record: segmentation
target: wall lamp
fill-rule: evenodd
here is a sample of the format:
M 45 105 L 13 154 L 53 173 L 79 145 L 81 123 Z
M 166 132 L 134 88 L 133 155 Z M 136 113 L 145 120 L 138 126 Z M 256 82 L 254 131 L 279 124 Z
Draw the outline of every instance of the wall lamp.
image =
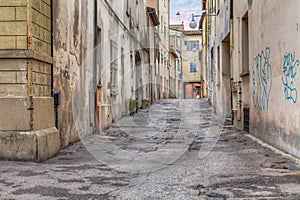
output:
M 195 29 L 197 27 L 197 23 L 194 18 L 196 17 L 200 17 L 203 15 L 194 15 L 194 12 L 192 15 L 192 19 L 190 23 L 189 22 L 189 26 L 191 29 Z
M 203 13 L 207 13 L 206 12 L 206 10 L 203 10 L 202 13 L 203 14 L 198 15 L 195 15 L 193 12 L 192 17 L 192 19 L 190 23 L 189 22 L 189 26 L 191 29 L 195 29 L 197 26 L 197 22 L 195 21 L 195 17 L 200 17 L 204 14 Z M 210 15 L 206 15 L 209 16 L 217 16 L 214 14 Z

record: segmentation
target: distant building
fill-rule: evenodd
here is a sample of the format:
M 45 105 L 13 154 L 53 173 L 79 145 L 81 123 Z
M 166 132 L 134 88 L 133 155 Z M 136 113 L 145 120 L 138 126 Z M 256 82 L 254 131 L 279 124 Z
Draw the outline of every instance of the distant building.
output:
M 160 78 L 159 85 L 159 98 L 168 98 L 169 96 L 169 92 L 170 82 L 169 78 L 170 74 L 169 50 L 169 13 L 170 7 L 169 9 L 170 3 L 169 5 L 170 0 L 159 0 L 158 7 L 158 13 L 160 21 L 159 30 L 159 36 L 161 40 L 159 44 L 159 52 L 160 56 L 159 65 L 159 74 Z
M 150 94 L 151 92 L 150 101 L 153 102 L 159 98 L 160 79 L 159 68 L 159 63 L 160 57 L 159 52 L 160 52 L 159 48 L 161 40 L 160 36 L 159 31 L 160 20 L 158 14 L 158 1 L 156 0 L 147 0 L 146 3 L 147 7 L 148 23 L 149 41 L 149 49 L 150 61 L 149 65 L 150 75 Z
M 169 59 L 170 61 L 170 91 L 170 97 L 176 98 L 180 99 L 183 98 L 183 94 L 182 67 L 182 51 L 183 45 L 182 40 L 183 42 L 183 35 L 184 27 L 183 23 L 178 25 L 171 25 L 169 26 L 170 32 L 170 41 L 169 39 L 170 45 L 169 49 L 170 53 Z
M 197 30 L 198 31 L 184 31 L 183 38 L 182 58 L 183 78 L 184 98 L 199 98 L 203 96 L 202 93 L 202 86 L 201 81 L 202 79 L 201 74 L 201 70 L 202 64 L 200 61 L 200 57 L 202 53 L 201 48 L 202 50 L 202 46 L 201 41 L 202 40 L 201 31 Z

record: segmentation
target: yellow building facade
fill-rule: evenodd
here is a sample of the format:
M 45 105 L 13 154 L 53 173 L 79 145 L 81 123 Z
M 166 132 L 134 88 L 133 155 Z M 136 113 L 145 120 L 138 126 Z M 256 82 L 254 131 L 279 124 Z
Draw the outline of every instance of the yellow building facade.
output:
M 202 97 L 201 73 L 201 69 L 200 54 L 202 47 L 201 42 L 202 40 L 200 31 L 184 31 L 183 38 L 182 60 L 183 76 L 183 80 L 184 98 L 198 98 Z
M 44 160 L 56 154 L 60 148 L 59 133 L 55 127 L 54 104 L 52 96 L 52 69 L 51 5 L 50 0 L 35 0 L 31 1 L 23 0 L 13 0 L 9 1 L 1 0 L 0 3 L 0 71 L 0 142 L 0 157 L 11 159 L 30 160 L 34 160 L 39 161 Z

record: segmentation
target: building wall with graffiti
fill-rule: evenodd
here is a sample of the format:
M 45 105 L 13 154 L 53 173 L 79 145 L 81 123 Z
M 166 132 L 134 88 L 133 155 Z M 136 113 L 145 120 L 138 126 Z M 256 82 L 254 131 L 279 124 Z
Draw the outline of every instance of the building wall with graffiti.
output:
M 300 24 L 298 10 L 300 6 L 300 2 L 296 0 L 291 0 L 289 4 L 280 0 L 233 0 L 233 33 L 234 31 L 232 54 L 232 74 L 231 89 L 233 98 L 232 101 L 234 117 L 234 123 L 242 129 L 249 125 L 249 133 L 254 135 L 266 142 L 295 156 L 300 157 L 300 104 L 298 91 L 300 87 Z M 250 113 L 245 112 L 250 109 Z

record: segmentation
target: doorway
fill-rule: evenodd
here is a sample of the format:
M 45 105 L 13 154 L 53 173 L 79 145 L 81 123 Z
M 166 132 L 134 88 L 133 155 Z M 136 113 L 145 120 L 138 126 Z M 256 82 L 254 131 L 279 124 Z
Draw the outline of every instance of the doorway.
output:
M 137 102 L 137 108 L 141 108 L 142 104 L 142 80 L 141 59 L 139 52 L 138 51 L 135 55 L 135 62 L 136 68 L 135 66 L 136 76 L 136 85 L 135 94 Z

